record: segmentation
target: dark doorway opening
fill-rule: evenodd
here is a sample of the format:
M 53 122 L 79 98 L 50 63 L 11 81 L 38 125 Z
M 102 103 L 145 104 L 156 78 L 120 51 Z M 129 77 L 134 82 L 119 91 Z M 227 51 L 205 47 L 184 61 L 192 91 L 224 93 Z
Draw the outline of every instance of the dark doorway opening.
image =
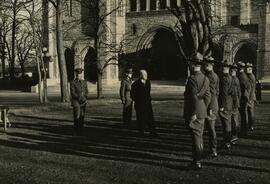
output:
M 140 60 L 137 65 L 141 66 L 138 68 L 143 68 L 147 69 L 150 78 L 154 80 L 172 80 L 185 79 L 187 76 L 187 64 L 183 60 L 179 51 L 178 44 L 173 31 L 165 28 L 158 28 L 155 32 L 151 39 L 147 38 L 147 42 L 144 44 L 143 49 L 139 50 Z
M 65 51 L 65 57 L 67 70 L 68 80 L 69 82 L 73 80 L 74 78 L 74 51 L 73 49 L 67 48 Z
M 96 82 L 97 80 L 97 73 L 98 69 L 97 71 L 96 59 L 96 55 L 95 50 L 91 47 L 89 47 L 89 48 L 86 55 L 84 59 L 84 76 L 85 80 L 92 82 Z
M 257 61 L 257 56 L 256 47 L 253 45 L 249 44 L 245 44 L 241 46 L 237 51 L 234 58 L 234 62 L 243 61 L 241 62 L 248 63 L 253 63 L 251 64 L 256 65 Z M 255 67 L 254 69 L 254 73 L 256 73 Z

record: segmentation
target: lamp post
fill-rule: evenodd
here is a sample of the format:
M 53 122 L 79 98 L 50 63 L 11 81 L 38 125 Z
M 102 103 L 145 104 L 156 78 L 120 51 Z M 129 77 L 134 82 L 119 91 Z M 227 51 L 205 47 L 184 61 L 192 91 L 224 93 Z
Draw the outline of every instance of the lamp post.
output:
M 41 65 L 42 69 L 41 67 L 43 82 L 43 86 L 44 90 L 43 88 L 44 96 L 43 94 L 44 98 L 44 103 L 48 102 L 47 101 L 47 77 L 49 73 L 47 72 L 49 72 L 48 69 L 51 56 L 50 55 L 48 51 L 47 47 L 43 47 L 42 52 L 43 52 L 42 67 Z

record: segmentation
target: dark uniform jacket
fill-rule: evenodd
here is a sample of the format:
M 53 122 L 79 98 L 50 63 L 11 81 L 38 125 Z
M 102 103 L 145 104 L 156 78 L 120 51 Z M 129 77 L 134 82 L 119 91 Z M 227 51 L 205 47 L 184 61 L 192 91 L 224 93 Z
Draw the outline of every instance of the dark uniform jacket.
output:
M 209 71 L 211 72 L 206 72 L 206 75 L 209 80 L 209 84 L 211 96 L 210 101 L 208 108 L 209 111 L 210 109 L 214 112 L 217 112 L 218 110 L 218 104 L 219 88 L 219 78 L 215 72 L 213 71 Z
M 130 94 L 131 89 L 132 81 L 129 77 L 125 77 L 121 82 L 120 93 L 120 98 L 123 103 L 125 103 L 129 101 L 132 101 Z
M 249 95 L 250 85 L 249 80 L 245 72 L 240 72 L 238 75 L 239 83 L 240 81 L 241 95 L 241 101 L 248 101 L 249 99 Z
M 185 90 L 184 97 L 185 97 L 184 104 L 184 117 L 186 120 L 190 120 L 190 118 L 194 115 L 196 115 L 198 119 L 203 119 L 207 117 L 207 108 L 210 102 L 210 97 L 211 97 L 208 78 L 201 72 L 195 72 L 195 73 L 191 75 L 188 79 Z
M 223 75 L 220 80 L 220 91 L 219 102 L 219 106 L 220 108 L 224 108 L 225 111 L 231 111 L 233 106 L 232 93 L 232 77 L 228 74 L 223 74 Z
M 250 88 L 248 92 L 250 93 L 248 93 L 249 95 L 249 101 L 255 101 L 256 99 L 256 93 L 255 95 L 256 87 L 256 79 L 254 75 L 255 74 L 250 73 L 252 74 L 247 74 L 247 76 L 249 80 L 248 79 L 250 86 Z
M 238 110 L 238 109 L 240 106 L 241 93 L 241 89 L 239 80 L 237 76 L 232 76 L 232 92 L 233 108 L 232 106 L 233 110 Z
M 135 103 L 135 108 L 136 110 L 141 109 L 149 108 L 150 105 L 151 107 L 151 94 L 150 96 L 151 88 L 151 84 L 149 80 L 146 80 L 145 84 L 144 85 L 141 81 L 141 79 L 137 79 L 132 85 L 131 90 L 131 97 L 132 99 Z
M 70 84 L 70 90 L 72 99 L 71 104 L 72 102 L 72 106 L 82 106 L 86 105 L 87 101 L 88 90 L 87 86 L 87 82 L 85 80 L 81 80 L 75 79 Z

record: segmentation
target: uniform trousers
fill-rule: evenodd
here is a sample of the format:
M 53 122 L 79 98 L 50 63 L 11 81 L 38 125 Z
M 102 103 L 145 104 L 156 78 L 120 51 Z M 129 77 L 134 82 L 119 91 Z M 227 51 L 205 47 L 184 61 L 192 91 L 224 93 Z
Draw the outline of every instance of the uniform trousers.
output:
M 212 113 L 214 114 L 210 115 L 207 117 L 205 122 L 208 133 L 209 144 L 210 152 L 216 152 L 217 150 L 217 138 L 215 126 L 216 124 L 216 113 Z
M 238 109 L 236 109 L 232 111 L 232 116 L 231 120 L 232 128 L 232 138 L 238 138 L 238 136 L 240 129 L 239 114 L 239 113 Z
M 243 135 L 246 135 L 247 134 L 248 124 L 248 107 L 247 102 L 242 100 L 240 104 L 240 108 L 239 108 L 241 119 L 241 130 L 240 130 Z
M 132 116 L 132 108 L 133 102 L 130 100 L 126 101 L 123 105 L 123 123 L 129 126 L 131 122 Z
M 74 124 L 74 134 L 77 135 L 82 135 L 83 133 L 84 121 L 85 113 L 86 105 L 82 105 L 84 106 L 73 106 L 73 110 Z
M 253 126 L 254 126 L 255 116 L 254 109 L 255 105 L 253 104 L 256 103 L 252 100 L 249 104 L 248 102 L 247 109 L 248 119 L 247 123 L 248 121 L 248 126 L 249 128 Z
M 192 149 L 193 161 L 196 162 L 201 160 L 202 159 L 203 147 L 203 135 L 205 119 L 195 119 L 197 120 L 188 121 L 188 127 L 190 131 L 192 139 Z
M 223 132 L 223 139 L 225 143 L 226 144 L 230 144 L 231 138 L 232 124 L 231 126 L 232 113 L 231 111 L 225 110 L 219 112 L 221 121 L 222 122 Z

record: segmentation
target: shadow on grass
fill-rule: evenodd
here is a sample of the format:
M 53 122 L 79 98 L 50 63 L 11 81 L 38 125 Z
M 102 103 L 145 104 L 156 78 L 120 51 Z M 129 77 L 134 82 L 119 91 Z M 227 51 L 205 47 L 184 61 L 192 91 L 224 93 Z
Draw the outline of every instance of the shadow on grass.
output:
M 25 116 L 19 116 L 13 124 L 14 129 L 10 129 L 10 132 L 7 132 L 7 139 L 1 140 L 0 145 L 17 148 L 50 152 L 55 153 L 72 155 L 88 157 L 107 160 L 121 161 L 165 167 L 180 170 L 187 170 L 186 164 L 191 161 L 191 139 L 187 130 L 183 122 L 175 123 L 157 122 L 160 137 L 153 138 L 147 135 L 142 137 L 137 135 L 137 131 L 133 129 L 129 130 L 122 126 L 120 118 L 108 117 L 92 117 L 92 122 L 86 122 L 84 137 L 72 137 L 72 126 L 73 122 L 69 120 L 49 118 Z M 236 163 L 221 163 L 217 161 L 206 161 L 205 164 L 214 167 L 229 168 L 259 172 L 270 172 L 270 169 L 237 165 Z M 251 159 L 259 159 L 270 160 L 267 156 L 257 158 L 256 156 L 244 154 L 240 151 L 230 155 Z

